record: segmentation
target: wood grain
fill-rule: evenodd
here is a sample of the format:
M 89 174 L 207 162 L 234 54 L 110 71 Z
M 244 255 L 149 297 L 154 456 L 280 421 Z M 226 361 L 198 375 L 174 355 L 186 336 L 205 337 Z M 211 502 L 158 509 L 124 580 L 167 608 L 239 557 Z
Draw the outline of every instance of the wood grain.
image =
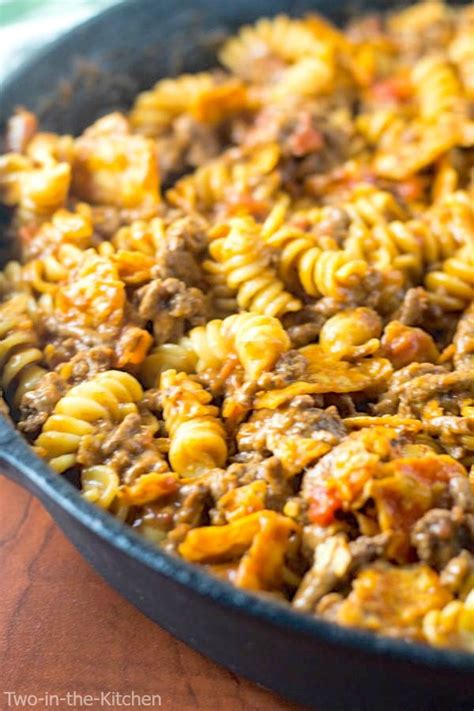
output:
M 298 707 L 284 701 L 213 663 L 175 639 L 146 618 L 100 579 L 65 538 L 39 503 L 22 489 L 0 476 L 0 692 L 8 690 L 40 696 L 45 692 L 63 696 L 68 692 L 96 695 L 103 691 L 144 694 L 160 694 L 164 711 L 297 711 Z M 3 692 L 0 699 L 0 709 L 7 708 Z

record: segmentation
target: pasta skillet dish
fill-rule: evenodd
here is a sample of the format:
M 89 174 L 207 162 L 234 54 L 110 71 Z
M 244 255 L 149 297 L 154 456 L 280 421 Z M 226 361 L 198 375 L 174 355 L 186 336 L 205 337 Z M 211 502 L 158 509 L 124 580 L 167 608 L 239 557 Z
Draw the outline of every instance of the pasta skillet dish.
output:
M 129 112 L 102 116 L 77 137 L 39 131 L 35 115 L 23 107 L 9 120 L 6 152 L 0 159 L 0 199 L 12 217 L 1 240 L 14 255 L 0 274 L 0 407 L 53 469 L 79 486 L 85 499 L 107 510 L 155 544 L 237 586 L 287 602 L 296 609 L 341 624 L 439 646 L 474 651 L 474 230 L 472 162 L 474 139 L 474 8 L 455 8 L 430 0 L 391 14 L 366 16 L 340 30 L 318 15 L 262 19 L 224 41 L 216 70 L 164 79 L 137 97 Z

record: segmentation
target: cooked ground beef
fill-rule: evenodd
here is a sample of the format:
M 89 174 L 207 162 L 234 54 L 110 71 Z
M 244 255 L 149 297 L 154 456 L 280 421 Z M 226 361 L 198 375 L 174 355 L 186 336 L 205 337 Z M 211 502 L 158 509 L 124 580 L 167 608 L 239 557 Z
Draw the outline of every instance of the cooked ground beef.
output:
M 25 393 L 22 399 L 20 407 L 20 419 L 18 425 L 19 429 L 28 437 L 34 437 L 39 431 L 44 423 L 52 412 L 55 406 L 60 399 L 67 391 L 68 385 L 64 378 L 54 372 L 48 372 L 37 383 L 34 388 Z
M 289 407 L 282 411 L 262 409 L 253 414 L 248 423 L 241 426 L 238 436 L 239 451 L 252 451 L 263 452 L 272 449 L 272 445 L 277 447 L 281 437 L 311 439 L 330 442 L 334 446 L 348 433 L 336 409 L 331 407 L 326 410 L 314 408 L 312 396 L 300 396 L 291 401 Z
M 81 352 L 85 352 L 96 347 L 108 346 L 111 347 L 118 337 L 120 329 L 115 325 L 104 324 L 104 328 L 100 332 L 91 328 L 76 324 L 74 321 L 67 321 L 56 316 L 49 316 L 44 319 L 42 326 L 45 342 L 51 345 L 52 354 L 51 358 L 56 363 L 67 361 L 76 354 Z
M 453 507 L 457 507 L 463 511 L 474 513 L 474 489 L 469 478 L 464 476 L 456 476 L 449 479 L 448 490 L 450 498 L 449 506 Z
M 322 327 L 327 318 L 338 311 L 334 308 L 329 314 L 323 313 L 317 306 L 322 302 L 318 302 L 314 304 L 307 304 L 299 312 L 286 314 L 282 319 L 291 341 L 293 348 L 299 348 L 312 342 L 316 342 Z
M 436 366 L 430 363 L 413 363 L 401 369 L 393 375 L 389 389 L 381 396 L 380 400 L 374 407 L 374 411 L 377 415 L 392 414 L 397 413 L 402 397 L 410 397 L 410 393 L 414 384 L 415 386 L 423 376 L 440 375 L 446 375 L 446 368 L 442 366 Z
M 183 281 L 188 287 L 201 285 L 205 283 L 200 265 L 198 260 L 207 246 L 206 223 L 202 218 L 190 216 L 173 220 L 166 231 L 165 238 L 159 243 L 156 256 L 158 276 L 162 279 L 175 278 Z
M 165 279 L 156 279 L 140 289 L 135 296 L 138 313 L 144 320 L 152 322 L 155 339 L 158 345 L 164 343 L 176 342 L 192 327 L 206 323 L 207 305 L 204 295 L 199 288 L 187 287 L 185 283 L 175 278 L 167 278 Z
M 149 504 L 143 507 L 143 516 L 136 521 L 136 525 L 143 521 L 149 526 L 168 534 L 162 547 L 169 552 L 176 553 L 177 548 L 191 528 L 205 524 L 207 519 L 207 514 L 210 504 L 209 486 L 200 481 L 195 483 L 188 483 L 184 485 L 166 501 Z
M 457 409 L 456 401 L 472 398 L 474 394 L 474 373 L 470 374 L 461 371 L 452 373 L 437 373 L 421 375 L 405 385 L 400 395 L 398 414 L 405 416 L 421 417 L 424 406 L 431 400 L 436 399 L 444 409 L 449 412 L 452 408 Z
M 404 297 L 402 303 L 398 311 L 395 315 L 395 318 L 405 325 L 410 326 L 423 326 L 425 315 L 430 306 L 429 294 L 421 287 L 408 289 Z
M 457 459 L 462 459 L 468 456 L 473 447 L 470 444 L 470 438 L 474 437 L 474 416 L 466 417 L 451 415 L 442 415 L 428 418 L 424 420 L 424 427 L 427 434 L 438 440 L 446 451 L 452 456 Z
M 212 496 L 215 502 L 235 488 L 257 481 L 265 482 L 267 486 L 265 504 L 266 508 L 281 511 L 288 498 L 293 492 L 290 482 L 287 480 L 280 462 L 277 457 L 272 456 L 268 457 L 252 452 L 249 456 L 246 452 L 235 457 L 241 460 L 233 463 L 225 470 L 213 470 L 210 474 L 208 480 Z M 214 524 L 224 523 L 224 519 L 221 511 L 214 509 L 211 513 L 211 519 Z
M 176 508 L 176 512 L 174 518 L 176 524 L 187 524 L 191 526 L 196 526 L 200 524 L 205 508 L 208 509 L 210 502 L 210 487 L 206 484 L 201 482 L 186 484 L 180 489 L 179 498 L 179 504 Z
M 455 348 L 454 359 L 455 368 L 459 370 L 474 371 L 474 303 L 460 318 L 453 340 Z
M 431 333 L 441 324 L 444 317 L 442 310 L 431 300 L 427 291 L 422 287 L 415 287 L 409 289 L 405 294 L 402 302 L 399 308 L 392 317 L 407 326 L 418 327 L 422 328 Z
M 463 551 L 450 560 L 442 571 L 440 577 L 442 584 L 454 594 L 461 592 L 469 578 L 473 579 L 474 573 L 474 556 L 466 550 Z
M 111 368 L 114 360 L 114 354 L 113 349 L 105 346 L 96 346 L 89 350 L 77 353 L 69 360 L 67 368 L 68 372 L 67 376 L 68 384 L 73 385 L 79 383 L 91 377 L 100 372 L 103 372 Z
M 139 476 L 153 472 L 164 472 L 169 470 L 161 452 L 158 440 L 154 436 L 155 430 L 159 430 L 159 422 L 154 429 L 150 425 L 150 419 L 131 413 L 125 417 L 119 425 L 114 426 L 109 423 L 104 423 L 101 432 L 93 436 L 84 436 L 78 450 L 77 461 L 87 467 L 94 466 L 103 462 L 115 470 L 122 484 L 132 484 Z
M 273 370 L 262 375 L 259 380 L 259 386 L 265 389 L 282 388 L 294 381 L 303 379 L 309 365 L 306 357 L 296 350 L 290 350 L 279 358 Z
M 134 441 L 134 437 L 139 434 L 141 425 L 141 419 L 139 415 L 135 414 L 129 414 L 124 419 L 112 432 L 105 437 L 101 447 L 102 451 L 105 456 L 109 456 L 116 452 L 121 447 L 131 454 L 140 452 L 142 448 L 138 443 Z M 130 457 L 129 463 L 132 463 L 132 458 Z
M 448 564 L 449 560 L 456 556 L 464 549 L 474 552 L 474 514 L 464 512 L 457 507 L 451 510 L 439 509 L 432 509 L 419 519 L 414 526 L 411 535 L 411 541 L 416 550 L 419 559 L 438 570 L 440 570 Z
M 276 140 L 281 147 L 282 155 L 280 170 L 285 188 L 291 193 L 298 194 L 306 178 L 312 176 L 330 171 L 347 159 L 355 147 L 353 126 L 348 115 L 346 121 L 340 120 L 337 124 L 331 120 L 324 110 L 333 111 L 335 101 L 328 102 L 326 106 L 317 106 L 308 102 L 306 106 L 289 100 L 276 106 L 264 107 L 257 115 L 253 126 L 244 134 L 247 145 Z
M 325 594 L 331 591 L 336 590 L 349 583 L 351 578 L 364 566 L 383 556 L 389 538 L 388 534 L 380 534 L 373 537 L 361 536 L 356 540 L 349 543 L 345 534 L 336 534 L 316 546 L 313 566 L 306 574 L 294 598 L 292 603 L 295 608 L 302 611 L 314 611 L 317 604 Z
M 182 115 L 177 118 L 166 133 L 157 138 L 157 149 L 162 183 L 166 186 L 185 173 L 214 158 L 225 146 L 225 132 L 216 133 L 214 126 L 196 121 L 190 116 Z
M 296 348 L 302 347 L 312 342 L 316 341 L 322 326 L 316 322 L 308 322 L 306 323 L 292 325 L 288 327 L 288 334 L 293 346 Z

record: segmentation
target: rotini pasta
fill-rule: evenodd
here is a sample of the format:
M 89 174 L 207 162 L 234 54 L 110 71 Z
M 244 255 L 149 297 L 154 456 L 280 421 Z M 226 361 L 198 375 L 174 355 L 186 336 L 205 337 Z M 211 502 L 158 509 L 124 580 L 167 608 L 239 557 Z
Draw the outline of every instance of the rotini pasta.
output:
M 461 102 L 462 98 L 462 92 L 460 84 L 455 72 L 448 62 L 439 56 L 429 56 L 420 60 L 413 69 L 412 76 L 412 81 L 417 94 L 419 113 L 422 119 L 428 121 L 437 120 L 446 113 L 454 112 Z
M 270 254 L 266 255 L 262 248 L 258 246 L 259 236 L 257 226 L 250 218 L 233 218 L 230 223 L 228 235 L 213 242 L 210 247 L 211 256 L 221 265 L 226 274 L 227 283 L 229 287 L 237 290 L 237 302 L 240 308 L 272 316 L 281 316 L 286 313 L 296 311 L 301 308 L 301 302 L 284 289 L 283 285 L 270 265 Z
M 275 317 L 253 313 L 241 313 L 222 320 L 212 320 L 204 327 L 197 327 L 191 330 L 186 338 L 182 340 L 182 345 L 187 351 L 195 354 L 197 372 L 214 371 L 220 371 L 228 358 L 237 356 L 249 380 L 254 380 L 267 370 L 271 370 L 278 359 L 290 346 L 290 341 L 280 322 Z
M 81 475 L 82 494 L 87 500 L 96 504 L 103 508 L 108 509 L 118 494 L 120 481 L 115 469 L 109 466 L 103 465 L 97 465 L 92 467 L 84 468 Z
M 428 273 L 425 280 L 426 287 L 432 295 L 433 300 L 446 310 L 462 310 L 474 301 L 474 248 L 470 246 L 463 247 L 453 256 L 443 262 L 441 270 Z
M 265 242 L 274 249 L 277 255 L 280 276 L 286 284 L 295 287 L 295 276 L 300 287 L 311 297 L 327 296 L 341 300 L 345 294 L 353 292 L 358 288 L 368 272 L 367 262 L 363 260 L 353 259 L 349 253 L 340 249 L 326 249 L 319 247 L 317 239 L 296 229 L 283 226 L 272 233 L 266 235 Z
M 232 149 L 218 158 L 199 167 L 193 174 L 181 178 L 167 193 L 167 199 L 174 205 L 189 211 L 198 210 L 206 213 L 221 206 L 231 207 L 233 211 L 238 211 L 240 202 L 245 210 L 254 205 L 258 209 L 275 194 L 279 186 L 279 175 L 275 171 L 280 155 L 279 146 L 274 143 L 255 147 L 252 152 Z
M 1 373 L 0 382 L 7 401 L 13 402 L 16 407 L 20 406 L 23 395 L 35 386 L 35 385 L 47 371 L 41 366 L 43 355 L 33 323 L 28 313 L 28 295 L 18 294 L 0 305 L 0 363 Z
M 145 387 L 151 388 L 159 384 L 160 377 L 162 373 L 168 370 L 175 370 L 179 372 L 192 373 L 195 369 L 197 362 L 197 357 L 192 348 L 179 344 L 165 343 L 155 348 L 144 360 L 140 368 L 140 377 Z
M 163 394 L 163 410 L 165 423 L 171 439 L 169 457 L 172 468 L 181 475 L 196 476 L 210 468 L 223 466 L 227 458 L 227 447 L 224 428 L 218 418 L 218 408 L 210 404 L 212 398 L 199 383 L 192 380 L 184 373 L 168 370 L 161 375 L 160 388 Z
M 203 269 L 206 281 L 209 286 L 209 299 L 212 305 L 213 317 L 221 319 L 238 311 L 238 306 L 236 297 L 237 293 L 237 289 L 230 287 L 227 282 L 225 266 L 212 260 L 208 259 L 203 262 Z
M 320 32 L 321 25 L 314 26 L 310 21 L 293 20 L 284 16 L 278 16 L 274 20 L 264 19 L 258 21 L 254 27 L 243 27 L 237 37 L 231 39 L 225 44 L 220 53 L 220 58 L 223 64 L 237 74 L 252 81 L 261 82 L 263 78 L 272 85 L 272 72 L 278 71 L 279 79 L 270 94 L 277 100 L 289 94 L 314 95 L 327 91 L 333 82 L 335 66 L 334 45 L 335 33 L 325 32 L 326 36 Z M 258 62 L 259 54 L 263 61 Z M 276 62 L 267 61 L 273 58 Z M 254 54 L 258 47 L 258 55 Z
M 199 74 L 183 75 L 175 79 L 165 79 L 157 83 L 152 90 L 139 95 L 131 112 L 130 119 L 133 128 L 148 136 L 157 136 L 163 133 L 179 115 L 187 114 L 197 121 L 216 123 L 231 115 L 247 108 L 248 101 L 244 85 L 235 78 L 228 78 L 204 72 Z
M 473 10 L 427 0 L 398 11 L 354 20 L 342 30 L 320 16 L 263 18 L 224 40 L 218 55 L 222 67 L 163 79 L 137 96 L 129 112 L 104 115 L 77 137 L 41 132 L 34 114 L 20 108 L 8 123 L 0 166 L 0 200 L 11 219 L 2 240 L 0 282 L 0 398 L 0 417 L 6 410 L 35 450 L 56 471 L 76 483 L 83 497 L 141 533 L 147 540 L 243 588 L 279 598 L 299 610 L 342 624 L 432 645 L 473 652 L 474 522 L 474 237 Z
M 109 371 L 99 374 L 90 380 L 73 387 L 56 405 L 51 416 L 47 419 L 35 444 L 44 455 L 52 468 L 59 472 L 71 467 L 76 462 L 76 454 L 83 436 L 93 433 L 101 421 L 110 422 L 118 422 L 128 414 L 136 412 L 136 403 L 140 400 L 143 391 L 137 380 L 129 374 L 121 371 Z

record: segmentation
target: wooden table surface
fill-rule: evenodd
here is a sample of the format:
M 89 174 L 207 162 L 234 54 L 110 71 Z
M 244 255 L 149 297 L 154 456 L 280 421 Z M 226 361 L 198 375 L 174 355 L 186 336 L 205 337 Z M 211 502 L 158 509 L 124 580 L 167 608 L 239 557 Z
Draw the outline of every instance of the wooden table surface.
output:
M 70 692 L 95 696 L 103 692 L 159 694 L 163 711 L 298 711 L 298 707 L 285 701 L 220 667 L 176 640 L 145 617 L 107 585 L 87 564 L 60 531 L 40 504 L 22 489 L 0 475 L 0 709 L 9 709 L 4 691 L 41 696 L 46 692 L 61 697 Z M 41 711 L 48 706 L 45 701 L 27 707 Z M 65 702 L 55 707 L 60 709 L 73 708 Z

